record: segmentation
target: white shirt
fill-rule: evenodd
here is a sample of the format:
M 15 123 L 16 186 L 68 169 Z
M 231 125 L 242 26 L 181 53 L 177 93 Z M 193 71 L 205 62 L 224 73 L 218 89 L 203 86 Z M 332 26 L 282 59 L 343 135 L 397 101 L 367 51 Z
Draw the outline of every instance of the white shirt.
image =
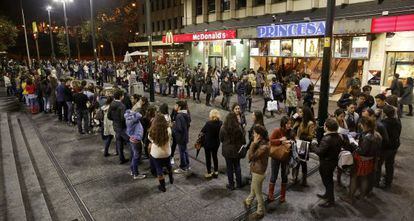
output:
M 10 78 L 5 75 L 4 76 L 4 80 L 6 88 L 7 86 L 11 86 L 11 83 Z
M 166 158 L 170 156 L 171 154 L 171 147 L 170 145 L 172 137 L 172 132 L 169 126 L 167 130 L 168 132 L 169 140 L 164 146 L 160 147 L 156 144 L 153 141 L 149 135 L 148 134 L 148 139 L 149 139 L 151 143 L 151 147 L 150 154 L 152 157 L 157 159 Z
M 299 82 L 299 87 L 300 85 L 301 92 L 306 92 L 309 86 L 310 85 L 312 84 L 311 80 L 308 78 L 302 78 Z

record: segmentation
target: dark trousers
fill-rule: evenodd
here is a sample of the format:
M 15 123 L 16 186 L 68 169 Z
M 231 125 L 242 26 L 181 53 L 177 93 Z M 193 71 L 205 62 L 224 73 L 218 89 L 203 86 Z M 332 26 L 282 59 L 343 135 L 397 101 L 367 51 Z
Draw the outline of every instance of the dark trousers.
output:
M 119 159 L 121 162 L 125 161 L 124 151 L 124 146 L 125 142 L 127 145 L 129 142 L 129 137 L 125 132 L 125 130 L 121 131 L 116 132 L 116 137 L 115 135 L 116 141 L 116 148 L 119 155 Z
M 217 172 L 218 170 L 218 159 L 217 154 L 219 146 L 215 148 L 205 148 L 206 166 L 208 174 L 209 173 L 211 173 L 211 159 L 213 159 L 214 168 L 214 172 Z
M 172 176 L 172 167 L 170 161 L 170 157 L 164 158 L 154 158 L 151 156 L 150 155 L 150 160 L 151 164 L 154 168 L 158 177 L 162 177 L 163 175 L 163 168 L 166 168 L 170 176 Z
M 210 104 L 211 94 L 209 93 L 207 94 L 206 95 L 206 104 Z
M 226 162 L 226 168 L 228 179 L 229 185 L 233 187 L 234 187 L 234 173 L 236 177 L 236 182 L 238 187 L 242 186 L 242 180 L 240 163 L 240 159 L 238 158 L 225 158 Z
M 186 85 L 188 86 L 185 86 L 187 95 L 187 97 L 190 97 L 191 95 L 190 90 L 190 86 Z
M 175 135 L 173 131 L 172 137 L 171 152 L 171 158 L 174 158 L 174 156 L 176 148 L 177 145 Z
M 77 120 L 78 132 L 80 133 L 84 132 L 88 132 L 90 131 L 89 122 L 89 114 L 88 110 L 77 110 Z M 82 128 L 82 119 L 83 121 L 83 131 Z
M 279 170 L 280 167 L 281 173 L 282 183 L 287 183 L 288 181 L 287 166 L 287 162 L 283 162 L 273 159 L 271 159 L 271 175 L 270 182 L 275 184 L 278 176 Z
M 58 101 L 56 102 L 57 104 L 57 112 L 58 118 L 61 122 L 63 118 L 65 122 L 67 119 L 68 114 L 68 110 L 66 104 L 66 102 L 62 101 Z M 63 111 L 63 116 L 62 114 Z
M 180 155 L 180 168 L 184 170 L 188 169 L 190 165 L 188 152 L 187 148 L 187 144 L 178 144 Z
M 249 112 L 251 112 L 252 101 L 252 97 L 251 96 L 247 96 L 249 97 L 246 97 L 247 107 Z
M 173 96 L 174 98 L 177 97 L 178 91 L 178 86 L 173 86 Z
M 389 186 L 392 184 L 394 173 L 394 166 L 395 158 L 397 151 L 398 150 L 387 150 L 382 152 L 377 164 L 375 180 L 375 184 L 378 185 L 380 181 L 382 172 L 382 167 L 385 162 L 385 185 Z
M 200 101 L 201 85 L 195 85 L 193 88 L 193 99 L 196 100 Z
M 223 108 L 228 109 L 229 109 L 229 105 L 231 97 L 231 95 L 223 95 L 223 98 L 221 104 Z
M 287 114 L 290 118 L 292 115 L 293 114 L 296 112 L 296 107 L 288 107 L 288 113 Z
M 407 113 L 412 114 L 413 112 L 413 105 L 412 104 L 408 104 L 409 112 Z M 405 105 L 401 104 L 400 105 L 400 112 L 403 113 L 403 106 Z
M 297 177 L 299 173 L 299 169 L 301 166 L 302 170 L 302 180 L 306 179 L 307 177 L 307 162 L 305 161 L 300 161 L 298 164 L 293 170 Z
M 336 167 L 336 162 L 320 162 L 319 172 L 324 186 L 325 186 L 325 197 L 326 195 L 328 201 L 330 202 L 334 202 L 334 187 L 333 174 Z

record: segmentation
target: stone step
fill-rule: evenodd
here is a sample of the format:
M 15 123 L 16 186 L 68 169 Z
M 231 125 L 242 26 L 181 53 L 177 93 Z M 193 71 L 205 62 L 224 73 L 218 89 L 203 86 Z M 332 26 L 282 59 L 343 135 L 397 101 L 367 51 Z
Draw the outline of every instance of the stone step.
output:
M 35 128 L 27 115 L 28 114 L 20 114 L 19 119 L 20 120 L 19 125 L 22 132 L 26 136 L 27 146 L 30 153 L 32 153 L 33 164 L 37 166 L 38 178 L 43 190 L 43 193 L 47 202 L 50 214 L 53 220 L 85 220 L 82 215 L 77 205 L 65 184 L 57 171 L 48 154 L 45 147 L 38 136 Z
M 19 173 L 22 186 L 22 194 L 25 201 L 26 211 L 27 216 L 34 220 L 52 220 L 49 210 L 38 179 L 37 168 L 31 158 L 31 154 L 26 146 L 28 145 L 25 140 L 25 136 L 22 132 L 19 125 L 18 118 L 14 114 L 11 118 L 11 127 L 12 137 L 14 141 L 15 153 L 17 155 L 16 159 L 18 160 L 17 164 L 20 168 Z
M 24 206 L 20 183 L 17 171 L 15 157 L 13 151 L 11 134 L 9 125 L 8 121 L 8 117 L 7 113 L 1 113 L 1 121 L 0 125 L 1 135 L 1 154 L 2 168 L 3 170 L 1 175 L 4 189 L 0 191 L 4 192 L 4 202 L 5 200 L 4 209 L 5 220 L 27 220 L 25 207 Z

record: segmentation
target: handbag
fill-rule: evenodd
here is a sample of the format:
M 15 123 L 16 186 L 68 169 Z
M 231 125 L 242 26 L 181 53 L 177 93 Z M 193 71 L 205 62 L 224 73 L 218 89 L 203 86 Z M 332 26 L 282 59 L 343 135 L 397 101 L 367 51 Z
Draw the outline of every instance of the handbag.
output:
M 288 160 L 290 155 L 291 149 L 292 144 L 290 142 L 288 143 L 283 143 L 280 145 L 270 145 L 270 151 L 269 153 L 270 157 L 276 160 L 284 162 Z
M 200 150 L 203 146 L 205 141 L 205 134 L 201 132 L 200 132 L 197 139 L 195 144 L 194 145 L 194 146 L 196 150 Z
M 342 169 L 346 169 L 348 167 L 353 165 L 354 163 L 354 161 L 353 156 L 351 152 L 346 150 L 342 150 L 339 154 L 338 167 Z
M 247 144 L 243 145 L 242 145 L 238 152 L 240 158 L 245 158 L 249 149 L 249 145 L 245 145 Z
M 277 111 L 278 109 L 278 102 L 275 100 L 271 101 L 268 101 L 267 104 L 267 111 Z

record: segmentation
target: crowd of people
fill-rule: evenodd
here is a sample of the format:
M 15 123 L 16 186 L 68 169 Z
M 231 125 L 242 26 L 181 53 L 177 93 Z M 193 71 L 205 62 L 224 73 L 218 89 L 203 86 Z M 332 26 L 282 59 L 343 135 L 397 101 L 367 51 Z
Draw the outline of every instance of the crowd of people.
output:
M 146 65 L 138 62 L 113 64 L 109 62 L 100 63 L 96 72 L 92 62 L 80 61 L 37 62 L 33 68 L 29 69 L 15 61 L 9 60 L 1 66 L 8 94 L 23 101 L 32 113 L 42 112 L 56 114 L 59 121 L 77 125 L 79 134 L 93 133 L 95 128 L 102 136 L 104 157 L 111 157 L 110 146 L 115 137 L 115 155 L 118 155 L 120 164 L 129 163 L 132 180 L 144 179 L 150 174 L 140 173 L 139 166 L 143 160 L 149 160 L 152 175 L 158 179 L 158 190 L 166 192 L 166 184 L 164 176 L 168 175 L 170 185 L 174 183 L 174 174 L 192 174 L 188 150 L 191 115 L 188 103 L 192 99 L 197 103 L 201 103 L 200 92 L 206 93 L 205 105 L 217 107 L 211 110 L 196 142 L 198 148 L 204 148 L 206 165 L 205 179 L 210 179 L 219 177 L 218 156 L 220 147 L 226 164 L 227 188 L 231 191 L 246 185 L 242 178 L 240 161 L 246 157 L 250 166 L 251 192 L 243 203 L 247 210 L 257 200 L 257 210 L 252 216 L 258 220 L 266 214 L 262 190 L 266 174 L 270 174 L 267 201 L 271 204 L 275 199 L 276 182 L 280 173 L 281 181 L 279 202 L 285 202 L 289 173 L 293 182 L 307 188 L 308 164 L 310 151 L 319 156 L 319 172 L 326 191 L 316 196 L 324 200 L 320 207 L 331 207 L 335 205 L 334 188 L 334 171 L 339 186 L 348 186 L 348 195 L 340 197 L 347 202 L 354 203 L 358 191 L 359 199 L 371 193 L 374 187 L 389 189 L 393 181 L 395 157 L 400 146 L 401 120 L 404 105 L 410 106 L 408 115 L 412 117 L 412 78 L 408 78 L 404 86 L 397 74 L 389 89 L 392 95 L 386 96 L 384 92 L 372 97 L 370 85 L 361 87 L 360 81 L 350 79 L 347 90 L 337 102 L 338 109 L 325 121 L 323 136 L 317 137 L 317 120 L 314 114 L 314 86 L 308 75 L 294 72 L 284 73 L 273 66 L 268 70 L 243 70 L 241 74 L 227 68 L 219 70 L 210 66 L 206 72 L 200 63 L 193 70 L 181 64 L 155 65 L 155 80 L 160 96 L 170 95 L 177 99 L 173 108 L 165 103 L 157 107 L 149 102 L 143 93 L 135 93 L 133 86 L 140 81 L 146 90 L 149 84 Z M 264 121 L 267 113 L 281 115 L 280 126 L 276 128 L 266 128 Z M 252 96 L 263 97 L 263 108 L 252 110 Z M 174 155 L 178 146 L 179 164 L 174 171 Z M 350 173 L 350 181 L 348 185 L 342 182 L 343 173 Z M 251 111 L 252 125 L 247 124 L 246 113 Z M 226 116 L 221 116 L 217 106 L 229 111 Z M 130 160 L 125 156 L 124 149 L 126 145 L 130 151 Z M 232 95 L 237 96 L 237 101 L 230 107 Z M 113 86 L 103 87 L 103 83 L 113 83 Z M 382 168 L 385 163 L 385 177 L 382 176 Z M 222 101 L 214 103 L 222 93 Z M 85 79 L 95 79 L 95 84 Z

